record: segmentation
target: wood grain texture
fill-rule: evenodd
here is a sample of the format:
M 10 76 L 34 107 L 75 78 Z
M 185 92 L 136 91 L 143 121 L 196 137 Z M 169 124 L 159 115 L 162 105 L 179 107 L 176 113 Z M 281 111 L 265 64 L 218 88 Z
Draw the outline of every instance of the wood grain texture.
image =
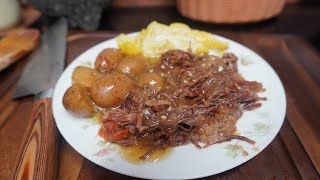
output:
M 0 162 L 1 166 L 0 171 L 0 179 L 10 179 L 12 176 L 17 154 L 18 154 L 19 148 L 24 137 L 24 133 L 29 122 L 29 118 L 25 118 L 30 115 L 32 103 L 30 98 L 19 100 L 19 102 L 15 101 L 18 105 L 13 112 L 9 115 L 5 117 L 0 118 L 6 118 L 5 122 L 0 128 L 0 155 L 1 153 Z
M 251 44 L 256 43 L 261 46 L 265 47 L 263 51 L 255 46 L 250 47 L 259 52 L 271 65 L 277 72 L 283 82 L 287 97 L 287 111 L 286 116 L 294 131 L 304 147 L 319 173 L 320 167 L 319 165 L 320 161 L 319 157 L 320 155 L 319 151 L 320 145 L 320 132 L 317 130 L 320 126 L 319 116 L 320 110 L 320 90 L 319 83 L 315 80 L 320 77 L 319 70 L 307 68 L 301 64 L 314 64 L 315 68 L 319 69 L 320 66 L 315 65 L 315 62 L 319 61 L 319 56 L 311 49 L 308 51 L 299 51 L 299 55 L 291 53 L 294 52 L 288 48 L 288 42 L 297 41 L 297 37 L 287 35 L 280 39 L 275 36 L 268 36 L 261 38 L 257 42 L 253 42 L 255 38 L 243 38 L 245 42 Z M 290 46 L 295 46 L 295 49 L 303 49 L 299 43 L 294 44 L 290 42 Z M 311 77 L 313 73 L 315 77 Z
M 38 43 L 39 38 L 40 34 L 39 30 L 35 29 L 19 29 L 11 32 L 6 36 L 4 38 L 0 40 L 0 71 L 6 68 L 17 61 L 18 60 L 25 55 L 30 51 L 35 48 L 35 47 Z
M 287 119 L 284 122 L 282 129 L 280 132 L 280 135 L 283 140 L 284 144 L 288 147 L 288 153 L 289 153 L 291 157 L 293 162 L 297 168 L 303 180 L 304 179 L 315 179 L 319 178 L 319 177 L 315 171 L 313 164 L 311 162 L 310 158 L 307 156 L 305 156 L 305 152 L 302 150 L 304 149 L 302 145 L 299 141 L 297 137 L 289 123 Z M 295 148 L 290 148 L 293 147 Z
M 314 179 L 320 179 L 316 166 L 319 162 L 318 157 L 320 147 L 317 143 L 319 139 L 319 123 L 318 118 L 320 114 L 319 105 L 320 101 L 317 94 L 319 86 L 319 56 L 316 51 L 309 46 L 305 41 L 294 36 L 254 33 L 215 32 L 218 34 L 242 43 L 252 49 L 264 58 L 276 71 L 283 83 L 285 88 L 288 102 L 286 118 L 280 132 L 268 147 L 251 160 L 240 166 L 217 175 L 204 178 L 202 179 Z M 12 168 L 19 153 L 18 149 L 22 141 L 27 125 L 31 123 L 31 120 L 26 118 L 31 111 L 31 98 L 26 98 L 18 100 L 12 101 L 11 98 L 13 88 L 11 86 L 0 98 L 0 109 L 2 110 L 0 116 L 0 155 L 0 179 L 11 179 L 13 172 Z M 63 137 L 60 137 L 58 179 L 66 180 L 73 179 L 134 179 L 134 178 L 115 173 L 96 165 L 83 157 L 77 152 L 65 141 Z M 92 46 L 115 36 L 118 32 L 80 33 L 74 32 L 68 39 L 67 63 L 69 63 L 80 54 Z M 5 79 L 0 78 L 0 87 L 5 84 Z M 14 75 L 9 73 L 7 77 Z
M 25 57 L 24 57 L 19 61 L 7 68 L 1 72 L 0 81 L 0 97 L 2 97 L 12 85 L 16 82 L 20 75 L 24 67 L 28 60 L 27 56 Z
M 59 155 L 58 174 L 58 179 L 61 180 L 76 180 L 78 177 L 84 158 L 83 156 L 82 156 L 76 151 L 61 137 L 59 148 Z M 72 162 L 72 166 L 71 164 Z
M 16 162 L 15 171 L 13 174 L 13 179 L 28 179 L 41 180 L 45 179 L 48 180 L 52 179 L 56 179 L 57 161 L 58 140 L 57 135 L 56 128 L 52 113 L 52 101 L 49 97 L 45 99 L 41 99 L 34 102 L 31 115 L 31 122 L 24 136 L 20 150 L 18 154 Z

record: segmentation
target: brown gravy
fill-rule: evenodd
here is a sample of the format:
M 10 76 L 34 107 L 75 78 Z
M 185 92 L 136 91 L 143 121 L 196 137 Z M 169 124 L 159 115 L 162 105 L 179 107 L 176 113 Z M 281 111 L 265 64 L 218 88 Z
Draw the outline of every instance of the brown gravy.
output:
M 158 160 L 162 160 L 170 155 L 172 151 L 172 147 L 162 148 L 158 149 L 146 160 L 140 159 L 140 157 L 144 155 L 147 151 L 149 151 L 152 147 L 151 148 L 152 137 L 148 135 L 147 135 L 140 139 L 139 138 L 137 145 L 133 146 L 123 146 L 119 145 L 119 152 L 122 158 L 134 164 L 138 164 L 147 163 L 157 162 Z

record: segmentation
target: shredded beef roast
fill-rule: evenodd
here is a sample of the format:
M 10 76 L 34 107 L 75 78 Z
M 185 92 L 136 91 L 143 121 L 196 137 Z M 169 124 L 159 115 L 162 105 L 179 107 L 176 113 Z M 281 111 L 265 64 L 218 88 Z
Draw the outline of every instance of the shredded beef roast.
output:
M 200 148 L 206 147 L 213 144 L 234 139 L 238 139 L 253 143 L 254 141 L 244 137 L 235 135 L 236 129 L 236 122 L 241 117 L 244 110 L 253 110 L 261 106 L 260 100 L 266 100 L 266 98 L 258 97 L 257 93 L 264 91 L 261 83 L 247 81 L 238 73 L 237 64 L 237 57 L 231 53 L 227 53 L 221 58 L 205 54 L 198 56 L 179 50 L 171 50 L 161 55 L 161 62 L 157 66 L 153 67 L 153 71 L 162 75 L 166 81 L 161 89 L 155 89 L 136 87 L 130 92 L 126 98 L 125 103 L 119 107 L 105 112 L 104 120 L 112 120 L 117 122 L 120 127 L 129 130 L 130 134 L 129 138 L 118 142 L 124 145 L 133 145 L 142 137 L 147 133 L 152 134 L 157 138 L 152 149 L 141 158 L 146 159 L 156 149 L 160 147 L 177 146 L 183 145 L 190 142 Z

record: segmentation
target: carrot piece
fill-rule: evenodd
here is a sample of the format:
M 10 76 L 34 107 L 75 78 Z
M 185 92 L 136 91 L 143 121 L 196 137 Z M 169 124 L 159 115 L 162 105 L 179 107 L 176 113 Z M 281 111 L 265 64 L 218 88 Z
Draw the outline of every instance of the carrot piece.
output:
M 115 142 L 125 139 L 129 136 L 129 131 L 128 129 L 124 129 L 122 130 L 121 130 L 115 133 L 110 135 L 107 139 L 109 142 Z

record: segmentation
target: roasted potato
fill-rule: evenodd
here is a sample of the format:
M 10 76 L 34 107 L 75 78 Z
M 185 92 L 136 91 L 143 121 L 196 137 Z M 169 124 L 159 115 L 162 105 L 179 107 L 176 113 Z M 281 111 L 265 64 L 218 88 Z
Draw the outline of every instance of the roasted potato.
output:
M 99 72 L 94 69 L 88 68 L 90 67 L 78 66 L 73 72 L 72 76 L 72 80 L 76 83 L 78 83 L 85 87 L 90 88 L 95 81 L 103 76 L 103 74 Z
M 164 78 L 160 75 L 156 73 L 143 73 L 139 78 L 137 85 L 141 87 L 146 87 L 150 89 L 160 88 L 161 89 L 164 83 Z
M 133 85 L 132 81 L 130 78 L 123 74 L 117 73 L 108 73 L 103 76 L 103 77 L 99 79 L 92 85 L 91 90 L 91 96 L 92 98 L 94 103 L 102 108 L 113 107 L 117 106 L 124 102 L 126 96 L 129 92 L 131 89 Z
M 132 56 L 127 56 L 116 66 L 115 71 L 128 75 L 130 77 L 135 77 L 139 74 L 140 74 L 146 70 L 147 66 L 147 65 L 146 61 L 144 57 L 139 55 L 130 55 Z
M 67 111 L 68 111 L 79 117 L 89 117 L 94 115 L 96 111 L 95 107 L 89 95 L 90 95 L 89 89 L 84 87 L 80 84 L 76 83 L 72 85 L 72 86 L 68 88 L 63 97 L 63 105 Z
M 124 54 L 119 49 L 111 48 L 107 48 L 100 52 L 96 59 L 95 66 L 97 70 L 103 73 L 111 71 L 117 64 L 121 60 L 124 58 Z

